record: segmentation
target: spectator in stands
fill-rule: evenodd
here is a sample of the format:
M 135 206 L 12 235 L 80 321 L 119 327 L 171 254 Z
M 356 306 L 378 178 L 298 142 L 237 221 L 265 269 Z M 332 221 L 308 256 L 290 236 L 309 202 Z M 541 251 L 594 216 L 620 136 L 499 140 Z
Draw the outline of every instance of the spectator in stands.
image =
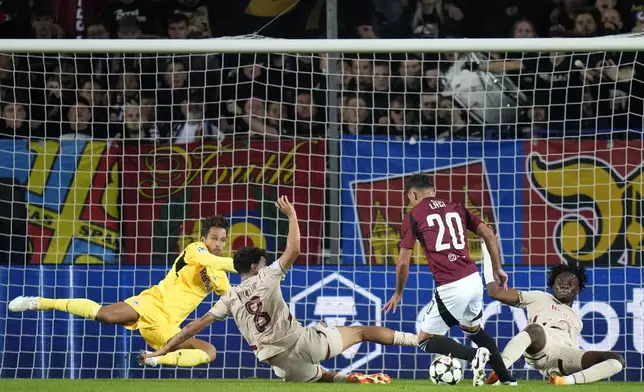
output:
M 355 75 L 356 85 L 357 91 L 362 92 L 372 91 L 373 65 L 373 61 L 371 56 L 360 55 L 351 61 L 353 75 Z
M 373 70 L 373 92 L 371 101 L 374 109 L 374 118 L 377 120 L 388 115 L 387 111 L 389 107 L 389 102 L 393 77 L 391 75 L 391 71 L 389 62 L 382 61 L 375 63 Z
M 167 34 L 170 39 L 187 39 L 189 32 L 189 20 L 184 14 L 180 13 L 172 13 L 167 22 Z
M 373 91 L 376 92 L 388 93 L 391 88 L 391 82 L 392 78 L 389 63 L 384 61 L 379 61 L 381 62 L 376 62 L 373 68 L 373 77 L 372 81 Z
M 438 63 L 430 63 L 424 72 L 424 86 L 422 86 L 422 91 L 433 92 L 437 92 L 440 90 L 439 81 L 440 72 Z
M 188 68 L 186 64 L 183 60 L 176 58 L 170 58 L 165 63 L 164 70 L 158 83 L 157 94 L 157 108 L 156 117 L 157 121 L 156 126 L 164 130 L 162 132 L 163 135 L 171 123 L 173 113 L 176 112 L 177 107 L 188 95 Z
M 445 138 L 448 133 L 449 135 L 449 122 L 444 121 L 445 117 L 438 117 L 438 105 L 441 97 L 436 93 L 431 92 L 421 94 L 420 99 L 420 112 L 418 136 L 422 139 L 430 139 Z
M 376 33 L 376 29 L 373 22 L 373 19 L 370 14 L 365 17 L 358 20 L 355 26 L 355 33 L 354 37 L 362 39 L 374 39 L 379 38 L 378 34 Z
M 417 127 L 411 125 L 410 117 L 406 109 L 404 96 L 398 95 L 392 97 L 387 116 L 380 117 L 378 120 L 378 127 L 375 132 L 379 135 L 401 138 L 408 138 L 418 134 Z
M 603 28 L 603 35 L 609 35 L 618 34 L 622 33 L 624 26 L 620 13 L 616 10 L 612 8 L 607 8 L 602 11 L 602 18 L 601 20 Z
M 598 23 L 596 19 L 593 11 L 589 10 L 585 10 L 575 15 L 574 20 L 575 23 L 573 31 L 573 35 L 580 37 L 589 37 L 596 36 L 598 32 Z
M 617 0 L 595 0 L 595 4 L 594 5 L 596 9 L 599 13 L 603 13 L 604 10 L 610 9 L 614 9 L 617 5 Z
M 78 97 L 72 105 L 68 106 L 65 112 L 66 116 L 62 129 L 60 139 L 81 139 L 104 138 L 106 135 L 102 132 L 94 132 L 95 128 L 97 130 L 98 126 L 92 123 L 92 113 L 90 105 L 88 101 L 81 97 Z
M 49 2 L 42 1 L 40 2 L 36 2 L 31 9 L 31 25 L 33 32 L 33 38 L 42 39 L 64 38 L 64 32 L 62 28 L 55 23 L 54 15 Z
M 399 67 L 399 71 L 401 78 L 396 80 L 394 84 L 394 91 L 406 95 L 405 100 L 407 107 L 418 107 L 418 95 L 421 91 L 423 76 L 423 70 L 421 61 L 418 56 L 409 56 L 408 58 L 401 61 Z
M 53 70 L 53 74 L 60 75 L 59 79 L 63 93 L 71 92 L 76 90 L 76 83 L 77 75 L 85 73 L 84 69 L 80 68 L 80 63 L 72 59 L 59 59 L 59 62 Z
M 28 74 L 22 65 L 23 63 L 22 58 L 18 56 L 13 56 L 9 54 L 0 54 L 0 84 L 3 88 L 10 87 L 24 87 L 29 86 L 28 78 Z
M 91 79 L 86 79 L 80 83 L 80 88 L 78 92 L 79 96 L 84 99 L 89 103 L 93 113 L 92 117 L 94 121 L 105 123 L 108 119 L 108 110 L 106 90 L 96 81 Z
M 355 90 L 355 84 L 354 73 L 352 65 L 345 59 L 340 59 L 342 60 L 338 60 L 336 70 L 336 78 L 338 85 L 338 89 L 340 93 L 346 91 Z
M 13 97 L 6 97 L 10 101 L 3 102 L 2 109 L 3 128 L 2 133 L 3 137 L 11 137 L 28 138 L 36 135 L 32 135 L 27 116 L 28 111 L 24 100 L 16 99 Z
M 110 92 L 108 97 L 109 111 L 109 117 L 111 122 L 122 122 L 124 115 L 124 108 L 125 102 L 134 100 L 135 101 L 139 101 L 140 90 L 141 86 L 140 81 L 141 74 L 135 69 L 130 69 L 123 73 L 116 74 L 112 75 Z
M 437 135 L 437 140 L 443 140 L 447 138 L 456 139 L 466 139 L 472 137 L 482 137 L 482 126 L 478 125 L 470 124 L 466 111 L 455 105 L 455 102 L 449 99 L 443 98 L 439 102 L 438 116 L 443 124 L 449 124 L 449 131 Z
M 226 104 L 225 109 L 220 122 L 225 132 L 230 132 L 236 135 L 247 135 L 251 137 L 276 136 L 280 133 L 279 129 L 269 124 L 266 120 L 266 103 L 261 98 L 250 96 L 248 97 L 240 97 L 239 101 L 229 100 Z
M 295 135 L 299 137 L 316 137 L 323 136 L 325 132 L 323 113 L 315 103 L 314 96 L 310 90 L 302 90 L 297 93 L 295 106 L 294 109 Z
M 191 37 L 202 38 L 212 37 L 212 33 L 210 25 L 210 15 L 208 7 L 208 0 L 176 0 L 164 2 L 166 3 L 167 7 L 166 15 L 181 14 L 186 17 L 188 29 L 189 29 L 188 33 Z M 167 20 L 171 20 L 169 16 Z
M 124 140 L 152 141 L 158 139 L 158 130 L 150 125 L 149 119 L 145 117 L 145 112 L 138 101 L 134 100 L 130 100 L 126 102 L 124 112 L 124 119 L 122 133 L 117 134 L 117 137 L 121 135 Z
M 173 122 L 170 137 L 173 144 L 183 144 L 190 143 L 206 139 L 222 140 L 224 136 L 220 131 L 217 123 L 208 119 L 205 112 L 205 106 L 203 101 L 203 97 L 199 94 L 192 94 L 181 102 L 179 119 Z
M 533 22 L 527 19 L 518 19 L 513 25 L 511 31 L 511 38 L 537 38 L 536 28 Z
M 37 125 L 38 130 L 42 137 L 47 137 L 56 138 L 60 136 L 60 131 L 62 119 L 63 101 L 63 93 L 60 74 L 53 74 L 47 79 L 44 91 L 44 96 L 40 95 L 30 94 L 31 100 L 31 120 L 32 124 Z
M 98 19 L 90 21 L 87 26 L 86 30 L 87 38 L 90 39 L 110 39 L 110 34 L 108 29 L 102 21 Z
M 293 121 L 289 119 L 287 106 L 281 102 L 272 100 L 267 102 L 266 107 L 266 111 L 267 125 L 277 130 L 282 135 L 296 136 L 295 131 L 295 126 Z
M 551 25 L 550 32 L 559 32 L 572 31 L 575 27 L 575 16 L 584 8 L 584 0 L 562 0 L 561 4 L 554 9 L 550 16 L 550 21 Z
M 222 99 L 226 101 L 238 99 L 244 97 L 256 96 L 262 98 L 266 98 L 267 82 L 266 66 L 268 58 L 265 55 L 240 55 L 240 63 L 239 67 L 230 71 L 225 77 L 225 84 L 222 88 Z
M 118 1 L 105 2 L 105 8 L 102 13 L 106 19 L 105 22 L 112 34 L 120 38 L 124 38 L 128 36 L 137 36 L 154 37 L 160 35 L 159 6 L 157 2 L 146 0 L 116 0 Z M 119 29 L 124 31 L 119 33 Z M 125 17 L 126 21 L 122 21 Z
M 144 38 L 143 33 L 138 20 L 136 16 L 127 15 L 120 18 L 117 23 L 116 37 L 119 39 L 137 39 Z
M 373 121 L 370 117 L 367 102 L 363 96 L 355 94 L 349 94 L 342 98 L 342 109 L 341 113 L 342 121 L 342 128 L 343 132 L 355 135 L 373 135 Z
M 419 38 L 443 38 L 449 35 L 461 33 L 457 23 L 462 20 L 464 15 L 458 7 L 450 3 L 444 3 L 443 0 L 417 0 L 411 11 L 411 20 L 410 24 L 412 36 Z

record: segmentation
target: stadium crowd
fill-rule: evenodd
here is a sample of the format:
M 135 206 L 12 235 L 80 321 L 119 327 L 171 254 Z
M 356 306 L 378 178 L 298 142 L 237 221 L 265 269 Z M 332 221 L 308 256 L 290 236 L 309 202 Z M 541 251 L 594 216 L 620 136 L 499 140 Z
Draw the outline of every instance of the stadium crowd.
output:
M 458 54 L 348 55 L 330 59 L 327 54 L 295 55 L 267 55 L 77 54 L 0 54 L 1 136 L 62 139 L 103 138 L 180 143 L 236 135 L 326 137 L 335 129 L 345 134 L 435 139 L 496 137 L 511 138 L 551 134 L 578 135 L 589 131 L 642 129 L 643 68 L 635 53 L 537 53 L 526 47 L 526 53 Z M 271 37 L 324 38 L 324 1 L 311 2 L 254 0 L 222 3 L 203 0 L 30 1 L 6 0 L 0 4 L 0 36 L 4 38 L 169 39 L 203 39 L 256 33 Z M 644 31 L 644 0 L 502 0 L 489 2 L 458 0 L 362 0 L 337 3 L 341 38 L 377 39 L 381 38 L 542 37 L 586 37 Z M 332 109 L 337 107 L 338 123 L 330 122 Z

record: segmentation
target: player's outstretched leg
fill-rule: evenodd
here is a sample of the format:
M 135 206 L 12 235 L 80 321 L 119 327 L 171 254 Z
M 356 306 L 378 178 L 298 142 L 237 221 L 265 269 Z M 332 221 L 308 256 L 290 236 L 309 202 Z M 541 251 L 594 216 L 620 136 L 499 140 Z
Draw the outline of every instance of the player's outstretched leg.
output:
M 29 297 L 21 296 L 12 300 L 9 304 L 9 310 L 13 312 L 22 312 L 30 310 L 56 310 L 65 312 L 89 319 L 108 324 L 125 325 L 130 325 L 135 323 L 139 317 L 138 313 L 127 304 L 123 302 L 106 306 L 103 306 L 91 300 L 82 298 L 76 299 L 54 299 L 38 297 Z
M 397 331 L 382 327 L 370 326 L 355 326 L 353 327 L 338 327 L 337 329 L 342 339 L 342 351 L 347 349 L 360 342 L 371 342 L 386 345 L 417 346 L 417 336 L 413 334 Z M 391 381 L 391 377 L 385 374 L 379 373 L 368 375 L 357 373 L 345 374 L 327 371 L 323 375 L 319 382 L 344 382 L 366 384 L 389 384 Z
M 150 366 L 165 365 L 183 367 L 192 367 L 211 362 L 216 359 L 216 350 L 214 346 L 207 342 L 196 338 L 192 338 L 179 346 L 177 350 L 161 356 L 146 359 L 142 352 L 137 359 L 139 365 L 146 365 Z M 162 347 L 155 347 L 156 350 Z
M 525 329 L 511 339 L 501 354 L 504 364 L 507 368 L 511 367 L 525 353 L 535 355 L 539 353 L 545 348 L 546 342 L 546 337 L 545 332 L 542 326 L 538 324 L 529 324 Z M 485 384 L 495 384 L 499 378 L 494 370 L 489 376 Z
M 511 377 L 498 348 L 493 338 L 482 329 L 480 325 L 474 326 L 461 325 L 461 328 L 467 337 L 471 340 L 480 348 L 486 348 L 489 352 L 489 360 L 492 367 L 502 384 L 507 385 L 517 385 L 517 382 Z M 482 385 L 484 382 L 484 374 L 479 384 Z
M 560 385 L 583 384 L 593 382 L 609 378 L 623 370 L 624 366 L 624 359 L 620 354 L 615 352 L 593 351 L 588 351 L 583 354 L 581 361 L 582 370 L 567 376 L 554 376 L 549 379 L 549 384 Z

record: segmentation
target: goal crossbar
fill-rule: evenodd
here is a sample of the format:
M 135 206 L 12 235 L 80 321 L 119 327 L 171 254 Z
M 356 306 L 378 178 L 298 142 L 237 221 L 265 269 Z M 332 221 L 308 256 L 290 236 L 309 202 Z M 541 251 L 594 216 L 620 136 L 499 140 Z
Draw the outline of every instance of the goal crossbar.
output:
M 558 51 L 564 52 L 585 51 L 627 51 L 631 52 L 644 50 L 644 38 L 637 36 L 622 36 L 630 39 L 618 39 L 614 37 L 581 38 L 492 39 L 380 39 L 376 40 L 346 39 L 323 40 L 319 39 L 281 39 L 261 40 L 249 38 L 235 39 L 227 38 L 204 40 L 82 40 L 60 39 L 44 40 L 36 39 L 30 40 L 14 39 L 0 40 L 0 52 L 9 53 L 312 53 L 332 53 L 336 52 L 351 53 L 386 53 L 495 52 L 525 52 L 526 50 L 547 52 Z

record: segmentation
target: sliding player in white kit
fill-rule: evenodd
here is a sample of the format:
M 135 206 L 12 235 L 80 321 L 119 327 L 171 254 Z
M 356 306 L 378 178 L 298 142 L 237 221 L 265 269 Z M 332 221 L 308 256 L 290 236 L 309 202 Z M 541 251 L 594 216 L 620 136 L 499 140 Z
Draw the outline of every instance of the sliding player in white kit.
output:
M 266 253 L 264 249 L 249 247 L 239 249 L 234 257 L 234 265 L 242 280 L 241 284 L 222 296 L 212 309 L 203 317 L 188 324 L 162 348 L 156 352 L 143 354 L 140 360 L 145 364 L 154 365 L 156 357 L 163 355 L 197 334 L 210 324 L 232 315 L 240 331 L 260 361 L 270 364 L 278 376 L 286 381 L 305 382 L 340 382 L 386 384 L 391 383 L 391 378 L 384 374 L 365 375 L 358 373 L 345 374 L 324 370 L 318 363 L 336 356 L 353 345 L 365 341 L 388 345 L 416 346 L 417 335 L 400 332 L 381 327 L 358 326 L 352 327 L 327 327 L 321 323 L 313 327 L 305 328 L 291 315 L 281 293 L 281 282 L 299 254 L 300 232 L 295 210 L 286 197 L 282 196 L 275 205 L 289 218 L 289 232 L 285 251 L 276 262 L 266 267 Z
M 529 323 L 525 329 L 514 337 L 505 348 L 502 355 L 505 364 L 508 368 L 521 357 L 525 355 L 526 363 L 549 378 L 549 384 L 561 385 L 589 383 L 608 378 L 620 372 L 624 367 L 624 361 L 620 353 L 604 351 L 589 351 L 578 349 L 578 338 L 584 323 L 571 307 L 578 293 L 584 289 L 587 278 L 585 268 L 575 263 L 555 265 L 549 272 L 548 287 L 552 289 L 553 295 L 543 291 L 521 291 L 511 288 L 505 289 L 499 286 L 489 272 L 492 266 L 484 245 L 484 268 L 488 294 L 492 298 L 511 306 L 527 309 Z M 494 384 L 498 379 L 493 371 L 488 378 L 486 384 Z

